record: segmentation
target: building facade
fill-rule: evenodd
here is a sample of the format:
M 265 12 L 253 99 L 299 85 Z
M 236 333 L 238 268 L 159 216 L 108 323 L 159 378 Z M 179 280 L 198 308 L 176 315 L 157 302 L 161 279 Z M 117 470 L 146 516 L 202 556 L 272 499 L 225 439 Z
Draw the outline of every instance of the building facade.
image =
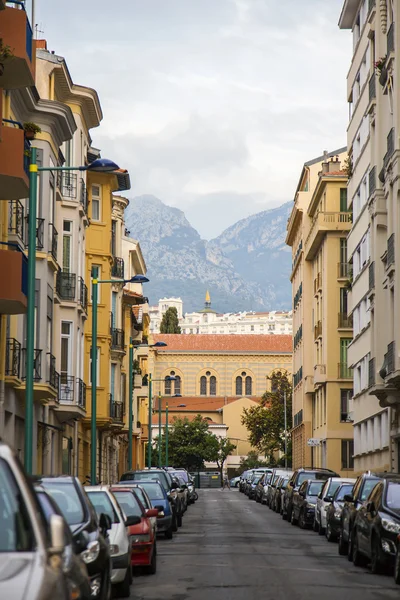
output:
M 398 355 L 400 326 L 398 310 L 399 294 L 395 266 L 400 259 L 397 238 L 399 220 L 397 201 L 398 196 L 399 142 L 399 101 L 396 93 L 399 83 L 399 66 L 396 56 L 400 41 L 399 24 L 399 4 L 391 0 L 373 1 L 345 1 L 338 26 L 353 32 L 353 54 L 347 80 L 347 95 L 349 106 L 348 144 L 350 161 L 348 189 L 348 207 L 353 211 L 353 223 L 348 240 L 348 259 L 350 266 L 349 310 L 353 316 L 354 338 L 348 348 L 349 367 L 354 371 L 354 465 L 357 472 L 367 468 L 379 471 L 398 471 L 400 466 L 399 390 L 398 386 L 400 365 Z

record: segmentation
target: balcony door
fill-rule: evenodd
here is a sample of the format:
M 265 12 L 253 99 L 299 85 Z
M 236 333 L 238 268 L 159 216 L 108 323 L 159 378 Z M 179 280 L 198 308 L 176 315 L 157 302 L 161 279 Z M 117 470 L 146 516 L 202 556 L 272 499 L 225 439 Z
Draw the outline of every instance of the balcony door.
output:
M 63 251 L 62 268 L 64 273 L 71 273 L 72 265 L 72 241 L 73 243 L 72 234 L 72 221 L 63 220 Z
M 60 372 L 61 384 L 61 400 L 65 402 L 74 402 L 74 379 L 72 375 L 72 322 L 62 321 L 61 324 L 61 368 Z

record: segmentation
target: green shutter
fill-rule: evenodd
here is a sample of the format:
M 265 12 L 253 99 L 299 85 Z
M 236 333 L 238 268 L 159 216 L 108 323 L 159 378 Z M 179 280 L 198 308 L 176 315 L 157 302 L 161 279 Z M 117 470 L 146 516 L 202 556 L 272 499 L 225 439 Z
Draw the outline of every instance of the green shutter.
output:
M 346 212 L 348 211 L 347 204 L 347 188 L 340 188 L 340 212 Z

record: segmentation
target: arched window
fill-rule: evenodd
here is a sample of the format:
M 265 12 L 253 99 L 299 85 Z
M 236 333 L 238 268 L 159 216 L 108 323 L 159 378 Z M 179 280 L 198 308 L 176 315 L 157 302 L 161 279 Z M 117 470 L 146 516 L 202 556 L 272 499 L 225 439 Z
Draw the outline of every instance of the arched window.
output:
M 248 395 L 252 395 L 252 379 L 250 376 L 246 376 L 245 383 L 245 394 Z
M 171 395 L 171 380 L 168 379 L 169 376 L 166 376 L 165 379 L 165 395 Z
M 242 394 L 242 378 L 241 376 L 237 376 L 236 379 L 236 395 L 241 396 Z
M 215 376 L 211 376 L 210 379 L 210 395 L 216 395 L 216 378 Z
M 207 393 L 207 378 L 204 376 L 203 375 L 200 379 L 200 395 L 206 395 Z
M 175 395 L 180 395 L 181 393 L 181 378 L 179 375 L 177 376 L 176 377 L 174 389 Z

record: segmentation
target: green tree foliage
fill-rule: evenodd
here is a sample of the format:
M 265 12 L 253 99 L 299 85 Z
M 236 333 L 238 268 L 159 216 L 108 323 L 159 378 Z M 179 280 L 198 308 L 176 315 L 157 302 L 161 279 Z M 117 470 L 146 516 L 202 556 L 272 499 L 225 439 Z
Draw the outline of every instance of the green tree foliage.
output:
M 266 467 L 270 465 L 267 461 L 259 459 L 259 453 L 255 451 L 250 451 L 246 457 L 241 459 L 240 461 L 239 474 L 243 473 L 244 471 L 253 469 L 259 467 Z
M 213 460 L 212 456 L 215 456 L 215 436 L 209 432 L 208 422 L 199 414 L 191 422 L 186 418 L 175 417 L 170 424 L 168 440 L 168 450 L 169 464 L 177 468 L 181 467 L 191 471 L 196 471 L 204 468 L 204 462 Z M 165 461 L 165 433 L 162 438 L 162 460 Z M 157 449 L 153 451 L 153 458 L 156 460 Z M 154 442 L 158 443 L 157 438 Z
M 160 333 L 167 334 L 180 334 L 181 330 L 179 324 L 177 309 L 174 307 L 169 307 L 164 314 L 160 326 Z
M 287 417 L 287 429 L 290 430 L 292 421 L 292 386 L 285 372 L 281 371 L 275 371 L 271 377 L 267 377 L 267 380 L 271 381 L 271 392 L 265 392 L 259 405 L 244 409 L 241 419 L 249 433 L 249 440 L 252 446 L 256 448 L 267 457 L 269 464 L 276 464 L 276 455 L 284 452 L 284 394 L 286 391 Z M 288 437 L 288 464 L 291 465 L 291 445 Z M 284 455 L 278 462 L 282 464 L 284 461 Z
M 214 439 L 213 442 L 214 446 L 211 452 L 210 459 L 212 462 L 216 462 L 218 469 L 220 473 L 221 487 L 223 483 L 223 470 L 225 462 L 228 456 L 236 449 L 236 445 L 230 442 L 229 438 L 220 438 L 214 435 L 213 434 Z

